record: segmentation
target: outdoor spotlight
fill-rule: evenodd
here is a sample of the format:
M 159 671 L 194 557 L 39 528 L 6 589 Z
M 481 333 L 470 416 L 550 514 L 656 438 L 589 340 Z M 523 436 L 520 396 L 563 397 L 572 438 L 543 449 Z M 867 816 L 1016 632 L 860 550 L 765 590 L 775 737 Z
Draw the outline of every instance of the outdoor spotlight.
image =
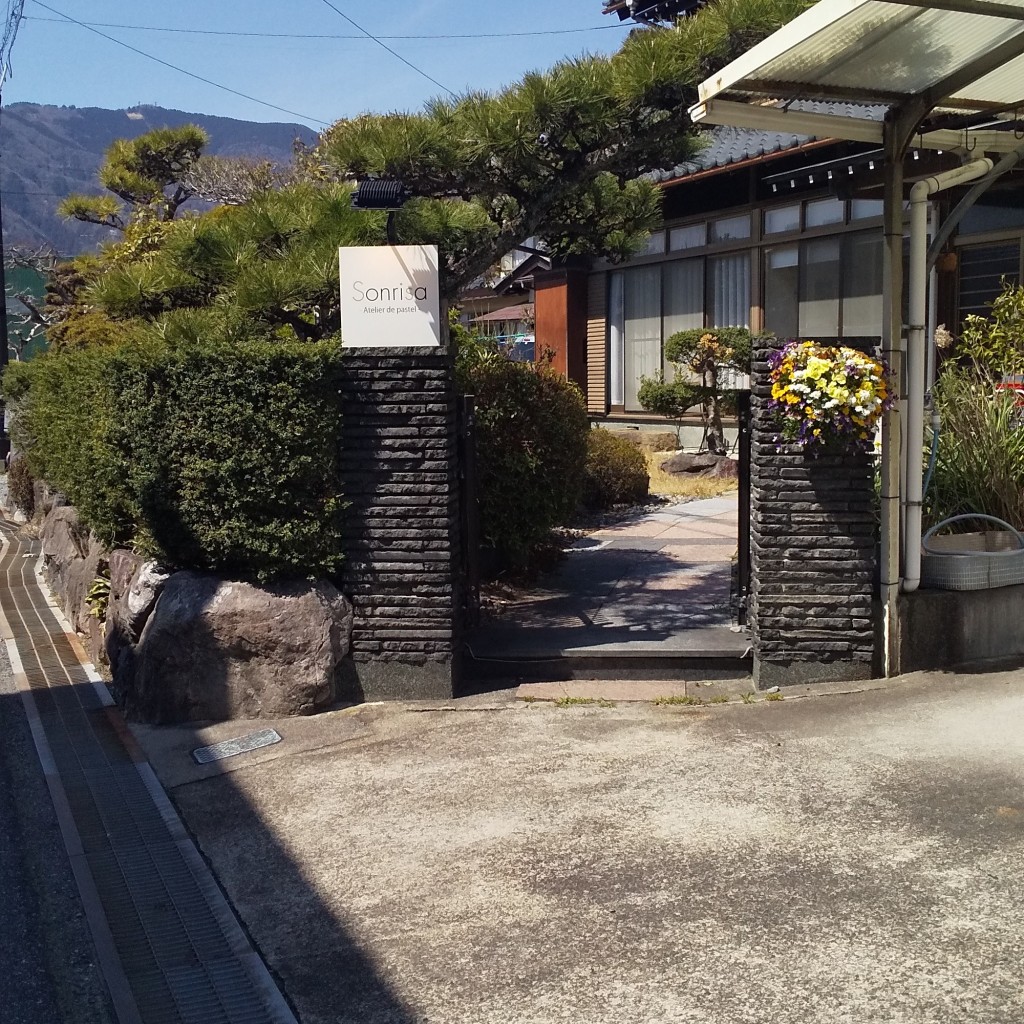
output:
M 384 178 L 373 178 L 360 181 L 351 196 L 351 205 L 352 209 L 387 211 L 394 211 L 400 209 L 412 196 L 411 191 L 399 180 Z
M 359 182 L 351 197 L 351 208 L 361 210 L 388 211 L 386 231 L 389 244 L 393 245 L 397 244 L 395 221 L 395 213 L 412 197 L 413 193 L 399 180 L 386 178 L 371 178 Z

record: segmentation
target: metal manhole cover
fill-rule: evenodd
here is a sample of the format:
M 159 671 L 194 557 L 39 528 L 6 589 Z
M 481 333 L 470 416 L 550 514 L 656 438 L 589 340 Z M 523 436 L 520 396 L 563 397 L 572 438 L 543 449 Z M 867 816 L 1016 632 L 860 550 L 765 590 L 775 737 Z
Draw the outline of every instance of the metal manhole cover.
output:
M 244 736 L 223 741 L 208 746 L 197 748 L 193 751 L 192 755 L 197 764 L 205 764 L 224 759 L 243 753 L 278 743 L 282 738 L 274 729 L 267 729 L 248 734 Z

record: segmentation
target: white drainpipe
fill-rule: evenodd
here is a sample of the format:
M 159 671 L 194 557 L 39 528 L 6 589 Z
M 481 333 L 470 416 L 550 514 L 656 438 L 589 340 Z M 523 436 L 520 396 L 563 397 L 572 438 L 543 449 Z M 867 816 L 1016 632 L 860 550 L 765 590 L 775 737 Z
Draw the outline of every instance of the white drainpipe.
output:
M 993 169 L 993 160 L 982 158 L 915 183 L 910 194 L 909 313 L 906 378 L 907 382 L 905 458 L 906 502 L 905 515 L 903 592 L 913 592 L 919 587 L 921 573 L 921 556 L 923 481 L 924 406 L 926 376 L 927 256 L 928 198 L 935 193 L 986 175 Z

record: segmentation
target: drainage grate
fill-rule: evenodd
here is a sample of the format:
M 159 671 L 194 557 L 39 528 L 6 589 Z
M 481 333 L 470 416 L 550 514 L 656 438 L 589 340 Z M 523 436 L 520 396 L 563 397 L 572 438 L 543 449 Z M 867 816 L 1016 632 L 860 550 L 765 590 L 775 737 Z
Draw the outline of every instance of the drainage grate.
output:
M 35 550 L 0 521 L 0 530 L 10 542 L 0 562 L 0 605 L 15 639 L 29 687 L 25 699 L 36 713 L 45 740 L 37 739 L 41 761 L 55 766 L 71 821 L 61 821 L 69 851 L 79 849 L 102 908 L 103 921 L 91 921 L 113 994 L 127 982 L 132 998 L 118 1002 L 119 1016 L 146 1024 L 295 1024 L 295 1020 L 246 939 L 202 861 L 173 817 L 168 820 L 162 791 L 151 792 L 144 776 L 149 766 L 134 764 L 32 574 Z M 276 731 L 266 730 L 195 751 L 200 764 L 281 741 Z
M 192 755 L 197 764 L 205 764 L 221 760 L 280 742 L 282 738 L 274 729 L 267 729 L 195 749 Z

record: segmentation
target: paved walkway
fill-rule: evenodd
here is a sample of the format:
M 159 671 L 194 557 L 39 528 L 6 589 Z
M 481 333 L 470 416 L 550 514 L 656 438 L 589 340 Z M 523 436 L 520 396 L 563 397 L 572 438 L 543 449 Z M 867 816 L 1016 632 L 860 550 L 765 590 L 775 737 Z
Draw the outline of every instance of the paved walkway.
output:
M 108 693 L 63 624 L 34 572 L 39 544 L 25 540 L 9 522 L 0 519 L 0 626 L 92 937 L 99 963 L 119 1024 L 294 1024 L 294 1017 L 240 927 L 141 752 L 128 735 Z
M 658 653 L 697 648 L 742 655 L 749 642 L 745 634 L 729 630 L 735 619 L 730 603 L 731 563 L 737 549 L 737 497 L 736 492 L 716 498 L 666 505 L 599 530 L 569 547 L 566 559 L 532 591 L 504 609 L 500 617 L 485 624 L 469 641 L 474 654 L 503 655 L 543 655 L 615 650 Z

